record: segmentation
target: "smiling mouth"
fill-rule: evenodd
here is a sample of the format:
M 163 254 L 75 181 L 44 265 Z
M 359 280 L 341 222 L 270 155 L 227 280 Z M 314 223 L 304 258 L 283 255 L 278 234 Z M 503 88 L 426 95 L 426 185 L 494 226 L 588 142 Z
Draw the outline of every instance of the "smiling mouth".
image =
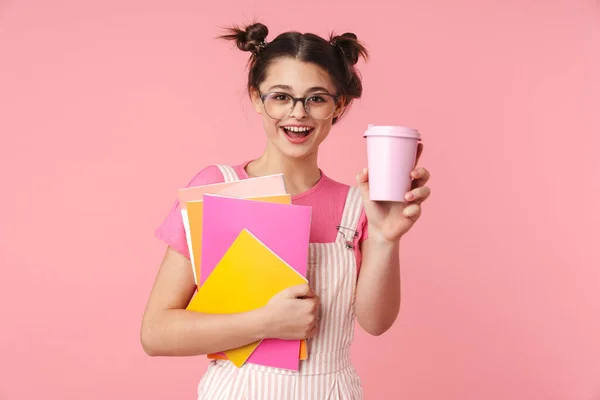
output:
M 303 138 L 309 135 L 314 129 L 315 128 L 308 127 L 286 126 L 281 127 L 281 128 L 288 137 L 296 139 Z

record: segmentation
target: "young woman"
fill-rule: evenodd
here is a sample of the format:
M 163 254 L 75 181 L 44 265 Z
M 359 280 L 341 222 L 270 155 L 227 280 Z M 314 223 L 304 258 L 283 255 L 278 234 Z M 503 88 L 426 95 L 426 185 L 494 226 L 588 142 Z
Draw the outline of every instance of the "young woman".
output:
M 315 399 L 362 399 L 361 383 L 349 359 L 355 318 L 368 333 L 380 336 L 391 327 L 399 313 L 400 299 L 399 249 L 401 237 L 408 232 L 421 214 L 420 204 L 429 196 L 427 169 L 417 168 L 412 172 L 413 186 L 404 203 L 371 202 L 368 195 L 368 170 L 363 170 L 357 176 L 357 187 L 351 187 L 328 178 L 316 163 L 319 146 L 353 101 L 361 96 L 362 84 L 354 66 L 362 55 L 365 59 L 368 52 L 352 33 L 325 39 L 309 33 L 286 32 L 267 43 L 268 30 L 263 24 L 255 23 L 243 29 L 234 28 L 223 38 L 235 41 L 239 49 L 250 52 L 248 90 L 253 107 L 261 117 L 267 140 L 266 148 L 260 157 L 232 166 L 218 165 L 206 167 L 191 180 L 189 187 L 281 173 L 295 204 L 310 205 L 313 211 L 308 278 L 309 284 L 291 288 L 278 294 L 264 307 L 254 311 L 232 315 L 208 315 L 184 310 L 196 290 L 179 207 L 177 202 L 156 233 L 168 246 L 149 299 L 142 323 L 141 340 L 146 353 L 155 356 L 189 356 L 220 352 L 266 338 L 308 339 L 309 356 L 297 373 L 248 363 L 239 369 L 226 360 L 212 360 L 198 387 L 198 399 Z

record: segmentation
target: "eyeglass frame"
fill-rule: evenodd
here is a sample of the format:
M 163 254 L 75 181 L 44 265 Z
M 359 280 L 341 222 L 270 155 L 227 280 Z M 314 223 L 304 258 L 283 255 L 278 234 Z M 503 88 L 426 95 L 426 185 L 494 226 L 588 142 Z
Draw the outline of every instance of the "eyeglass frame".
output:
M 290 114 L 283 118 L 275 118 L 271 116 L 267 113 L 270 117 L 274 119 L 281 120 L 287 118 L 292 113 L 296 106 L 297 102 L 301 101 L 304 107 L 305 112 L 310 116 L 310 112 L 307 107 L 306 100 L 313 96 L 323 95 L 331 97 L 334 101 L 334 107 L 330 115 L 325 118 L 316 120 L 326 120 L 332 117 L 335 112 L 337 103 L 340 98 L 340 95 L 335 95 L 328 93 L 324 92 L 320 92 L 312 94 L 308 96 L 302 97 L 294 97 L 288 93 L 275 91 L 275 92 L 262 93 L 259 91 L 260 98 L 264 108 L 264 102 L 267 96 L 274 94 L 279 94 L 288 96 L 292 99 L 293 103 L 289 113 Z M 316 119 L 312 115 L 311 118 Z M 266 106 L 265 111 L 266 113 Z

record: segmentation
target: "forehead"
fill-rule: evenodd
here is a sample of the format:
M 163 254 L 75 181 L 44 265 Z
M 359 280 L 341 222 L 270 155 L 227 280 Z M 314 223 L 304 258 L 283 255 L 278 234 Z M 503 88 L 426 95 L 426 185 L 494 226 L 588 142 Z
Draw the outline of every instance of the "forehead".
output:
M 267 90 L 274 86 L 289 86 L 295 94 L 299 95 L 304 93 L 309 89 L 315 87 L 321 87 L 325 88 L 331 93 L 335 93 L 335 87 L 328 72 L 316 64 L 304 62 L 288 57 L 274 60 L 268 68 L 265 81 L 260 85 L 262 90 Z

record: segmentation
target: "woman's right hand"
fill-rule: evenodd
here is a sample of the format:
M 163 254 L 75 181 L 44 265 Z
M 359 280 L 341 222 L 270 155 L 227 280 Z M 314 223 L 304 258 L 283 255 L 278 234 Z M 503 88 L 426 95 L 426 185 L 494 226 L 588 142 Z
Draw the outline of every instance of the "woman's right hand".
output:
M 290 340 L 297 340 L 308 339 L 314 336 L 318 327 L 318 319 L 320 304 L 319 298 L 307 284 L 302 284 L 285 289 L 273 297 L 263 308 L 264 315 L 265 335 L 268 338 L 272 338 Z

